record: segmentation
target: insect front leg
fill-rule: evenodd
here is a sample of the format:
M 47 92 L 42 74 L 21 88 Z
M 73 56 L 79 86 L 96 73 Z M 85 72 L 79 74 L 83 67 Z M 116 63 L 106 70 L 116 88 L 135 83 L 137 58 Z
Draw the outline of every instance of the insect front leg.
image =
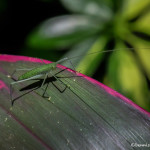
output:
M 69 62 L 74 70 L 75 70 L 75 68 L 73 64 L 69 58 L 67 57 L 64 58 L 56 62 L 57 64 L 61 63 L 65 61 L 69 61 Z
M 68 60 L 75 71 L 76 72 L 75 68 L 71 60 L 67 57 L 67 62 Z
M 47 94 L 46 90 L 47 90 L 49 83 L 48 83 L 45 89 L 42 87 L 40 88 L 44 91 L 42 97 L 45 97 L 44 94 L 45 96 L 45 92 L 48 96 L 48 98 L 50 98 L 49 94 Z M 47 77 L 48 79 L 48 74 Z
M 42 94 L 43 97 L 45 93 L 48 86 L 44 89 L 43 87 L 44 84 L 48 76 L 48 73 L 46 73 L 43 81 L 40 87 L 43 91 L 44 90 L 43 96 Z
M 46 73 L 43 81 L 41 85 L 41 89 L 42 88 L 48 76 L 48 73 Z
M 54 78 L 62 84 L 64 84 L 66 87 L 70 88 L 70 85 L 66 84 L 63 82 L 53 74 L 54 73 L 49 72 Z

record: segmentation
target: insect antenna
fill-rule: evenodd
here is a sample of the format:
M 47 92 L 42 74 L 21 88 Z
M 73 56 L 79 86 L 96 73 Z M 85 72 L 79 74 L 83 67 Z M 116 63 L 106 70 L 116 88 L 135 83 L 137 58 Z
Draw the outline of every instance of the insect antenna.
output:
M 112 49 L 99 51 L 89 53 L 85 54 L 83 54 L 71 57 L 68 59 L 73 59 L 81 56 L 90 55 L 98 53 L 106 53 L 114 51 L 128 50 L 134 50 L 137 48 L 120 48 L 118 49 Z M 142 49 L 150 49 L 150 48 L 139 48 Z

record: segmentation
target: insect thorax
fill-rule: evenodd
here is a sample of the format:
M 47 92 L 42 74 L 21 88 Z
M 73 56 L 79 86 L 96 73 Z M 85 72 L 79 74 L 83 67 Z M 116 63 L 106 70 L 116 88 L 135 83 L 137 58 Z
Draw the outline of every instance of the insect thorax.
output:
M 27 79 L 33 77 L 37 75 L 44 74 L 50 72 L 52 70 L 56 69 L 56 65 L 57 65 L 55 62 L 53 63 L 42 65 L 27 72 L 22 75 L 18 78 L 18 80 L 22 80 Z

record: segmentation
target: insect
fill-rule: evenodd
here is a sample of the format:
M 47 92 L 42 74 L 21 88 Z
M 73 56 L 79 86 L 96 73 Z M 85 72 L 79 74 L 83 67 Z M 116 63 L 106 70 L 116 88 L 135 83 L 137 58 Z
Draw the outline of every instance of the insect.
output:
M 69 61 L 73 68 L 75 71 L 75 69 L 70 59 L 66 57 L 67 58 L 64 58 L 56 62 L 51 63 L 42 65 L 38 67 L 29 69 L 17 69 L 12 73 L 11 78 L 15 73 L 16 72 L 22 70 L 27 71 L 27 72 L 20 76 L 19 77 L 17 81 L 11 83 L 10 86 L 10 94 L 11 102 L 13 101 L 12 94 L 12 87 L 15 83 L 16 84 L 30 80 L 39 78 L 43 76 L 44 76 L 44 79 L 40 87 L 41 88 L 42 88 L 48 76 L 48 74 L 50 74 L 58 81 L 63 84 L 67 87 L 69 88 L 70 86 L 67 84 L 66 84 L 63 82 L 52 73 L 52 70 L 55 70 L 57 65 L 60 63 L 64 62 L 65 61 Z M 42 59 L 40 60 L 44 63 Z
M 70 88 L 70 85 L 66 84 L 59 79 L 56 75 L 51 72 L 56 69 L 57 65 L 62 63 L 66 61 L 68 61 L 70 63 L 74 70 L 75 70 L 75 68 L 71 61 L 71 59 L 77 58 L 78 57 L 83 55 L 78 55 L 80 56 L 76 56 L 69 58 L 68 57 L 64 58 L 52 63 L 40 65 L 39 67 L 28 69 L 17 69 L 13 72 L 11 76 L 13 76 L 14 75 L 16 71 L 18 71 L 22 70 L 27 71 L 27 72 L 20 76 L 19 77 L 17 81 L 11 83 L 10 86 L 10 96 L 11 102 L 13 101 L 12 94 L 12 88 L 14 84 L 16 84 L 30 80 L 39 78 L 44 76 L 44 79 L 40 87 L 41 88 L 43 88 L 43 86 L 45 82 L 48 77 L 49 73 L 52 76 L 58 81 L 62 84 L 63 84 L 67 87 Z M 106 50 L 104 51 L 98 51 L 91 53 L 85 54 L 88 55 L 99 53 L 103 53 L 107 52 L 114 51 L 114 50 Z M 123 48 L 126 49 L 134 50 L 134 48 Z M 118 50 L 123 50 L 121 49 L 115 49 L 116 52 Z M 148 48 L 143 48 L 146 49 L 150 49 Z M 44 63 L 42 59 L 41 61 Z

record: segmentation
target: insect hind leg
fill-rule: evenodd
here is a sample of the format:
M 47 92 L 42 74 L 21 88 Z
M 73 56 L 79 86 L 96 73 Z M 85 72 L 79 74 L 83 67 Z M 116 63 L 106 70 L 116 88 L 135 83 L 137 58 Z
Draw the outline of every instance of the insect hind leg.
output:
M 13 100 L 12 95 L 13 91 L 12 88 L 14 84 L 22 83 L 23 82 L 28 81 L 32 79 L 35 79 L 42 76 L 42 74 L 34 76 L 33 77 L 22 80 L 17 81 L 10 83 L 10 95 L 11 103 L 13 103 Z
M 14 84 L 18 84 L 18 83 L 26 81 L 27 80 L 23 80 L 21 81 L 17 81 L 10 83 L 10 96 L 11 102 L 13 105 L 13 100 L 12 96 L 13 92 L 13 86 Z
M 45 89 L 43 87 L 47 78 L 48 78 L 48 73 L 46 73 L 43 81 L 40 87 L 44 91 L 42 95 L 43 98 L 46 92 L 48 85 L 46 87 Z M 48 84 L 49 84 L 49 83 Z M 47 94 L 48 95 L 48 94 Z M 50 97 L 50 96 L 49 97 Z

